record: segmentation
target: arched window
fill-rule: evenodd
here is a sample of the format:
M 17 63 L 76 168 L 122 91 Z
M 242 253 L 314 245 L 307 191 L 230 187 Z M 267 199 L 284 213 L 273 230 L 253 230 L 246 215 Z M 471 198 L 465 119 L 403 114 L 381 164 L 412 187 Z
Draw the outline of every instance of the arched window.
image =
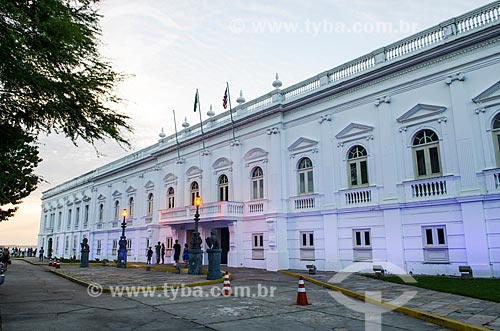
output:
M 148 195 L 147 202 L 147 213 L 148 215 L 152 215 L 153 211 L 154 203 L 154 197 L 153 193 L 149 193 Z
M 228 201 L 228 190 L 229 186 L 228 183 L 228 179 L 226 175 L 221 175 L 218 180 L 219 200 L 220 201 Z
M 356 145 L 351 148 L 348 153 L 348 167 L 349 181 L 350 187 L 357 187 L 361 186 L 368 185 L 368 177 L 367 156 L 367 152 L 365 148 L 359 145 Z
M 116 220 L 120 219 L 120 211 L 119 202 L 120 201 L 116 200 L 114 206 L 114 219 Z
M 252 199 L 263 199 L 264 197 L 264 189 L 263 172 L 261 168 L 257 167 L 253 169 L 251 178 L 252 184 Z
M 132 197 L 129 198 L 128 211 L 128 217 L 131 218 L 134 216 L 134 198 Z
M 167 204 L 168 208 L 174 208 L 175 206 L 175 192 L 173 187 L 170 187 L 167 192 L 167 200 L 168 198 Z
M 311 160 L 306 157 L 300 160 L 298 164 L 298 174 L 299 190 L 299 194 L 309 194 L 314 192 L 313 168 Z
M 192 182 L 190 191 L 191 195 L 191 205 L 194 205 L 195 198 L 200 196 L 199 191 L 199 186 L 197 182 L 195 181 L 193 182 Z
M 441 170 L 439 150 L 439 139 L 436 133 L 431 130 L 425 129 L 418 132 L 413 139 L 414 163 L 416 178 L 422 178 L 442 175 L 441 174 Z
M 99 218 L 99 222 L 103 222 L 104 218 L 104 205 L 102 204 L 100 204 L 99 209 L 99 215 L 98 220 Z
M 497 167 L 500 167 L 500 113 L 498 114 L 497 114 L 493 120 L 492 129 L 493 136 L 494 142 L 495 153 L 496 157 Z

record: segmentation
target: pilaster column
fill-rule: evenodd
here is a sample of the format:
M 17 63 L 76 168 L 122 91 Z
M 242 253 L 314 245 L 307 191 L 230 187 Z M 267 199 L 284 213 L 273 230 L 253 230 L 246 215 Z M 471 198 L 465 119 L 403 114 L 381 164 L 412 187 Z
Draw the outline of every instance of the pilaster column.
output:
M 275 271 L 282 269 L 289 269 L 289 257 L 287 237 L 287 223 L 286 218 L 277 217 L 277 218 L 266 218 L 268 241 L 268 246 L 266 254 L 266 270 Z
M 268 212 L 271 213 L 279 212 L 283 211 L 283 204 L 282 206 L 283 197 L 282 184 L 283 172 L 286 171 L 282 163 L 281 138 L 281 131 L 279 127 L 272 127 L 265 132 L 269 137 L 269 144 L 270 148 L 269 157 L 269 164 L 268 171 L 270 172 L 268 175 L 264 174 L 267 191 L 264 196 L 269 200 L 268 206 Z
M 376 146 L 372 152 L 375 157 L 371 158 L 371 162 L 375 162 L 376 170 L 376 177 L 373 182 L 370 179 L 370 183 L 377 182 L 383 185 L 383 190 L 380 192 L 379 197 L 381 203 L 393 201 L 398 199 L 397 189 L 396 184 L 402 176 L 402 170 L 398 166 L 402 163 L 396 156 L 396 144 L 394 144 L 394 137 L 392 133 L 392 121 L 390 101 L 390 97 L 386 96 L 376 100 L 375 105 L 377 107 L 378 119 L 378 134 Z

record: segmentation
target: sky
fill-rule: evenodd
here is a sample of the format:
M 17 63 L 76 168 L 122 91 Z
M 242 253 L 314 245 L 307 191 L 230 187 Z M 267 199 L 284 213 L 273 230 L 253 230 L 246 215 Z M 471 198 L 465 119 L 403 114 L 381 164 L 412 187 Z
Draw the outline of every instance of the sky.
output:
M 40 136 L 40 154 L 43 160 L 36 171 L 44 180 L 34 192 L 24 200 L 15 216 L 9 221 L 0 223 L 0 245 L 36 245 L 41 213 L 41 192 L 137 150 L 156 143 L 161 129 L 168 135 L 174 133 L 172 109 L 176 110 L 178 128 L 185 117 L 191 125 L 199 122 L 199 115 L 193 112 L 195 90 L 199 89 L 203 120 L 211 103 L 216 114 L 222 112 L 222 99 L 227 81 L 234 100 L 241 89 L 245 98 L 249 101 L 271 91 L 275 74 L 279 73 L 284 88 L 361 56 L 413 34 L 491 2 L 486 0 L 381 0 L 310 0 L 265 1 L 239 0 L 103 0 L 100 5 L 102 35 L 101 54 L 107 60 L 112 62 L 115 70 L 126 75 L 126 79 L 118 87 L 116 93 L 125 100 L 116 110 L 129 116 L 134 132 L 125 135 L 132 145 L 131 149 L 125 150 L 112 141 L 101 142 L 94 147 L 82 141 L 76 146 L 60 135 Z

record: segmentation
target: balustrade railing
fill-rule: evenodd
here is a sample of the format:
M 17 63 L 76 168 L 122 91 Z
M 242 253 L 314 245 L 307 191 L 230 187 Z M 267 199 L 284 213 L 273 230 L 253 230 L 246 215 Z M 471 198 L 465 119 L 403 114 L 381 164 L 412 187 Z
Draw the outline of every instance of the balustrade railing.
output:
M 319 208 L 318 207 L 317 198 L 317 195 L 307 195 L 303 196 L 291 197 L 292 206 L 292 210 L 296 211 Z
M 372 193 L 371 189 L 356 189 L 358 190 L 350 191 L 345 193 L 345 201 L 346 205 L 352 205 L 363 204 L 372 202 Z
M 443 196 L 448 194 L 447 187 L 447 180 L 440 178 L 433 180 L 428 180 L 421 182 L 415 183 L 411 185 L 412 193 L 412 198 L 421 198 L 432 197 Z

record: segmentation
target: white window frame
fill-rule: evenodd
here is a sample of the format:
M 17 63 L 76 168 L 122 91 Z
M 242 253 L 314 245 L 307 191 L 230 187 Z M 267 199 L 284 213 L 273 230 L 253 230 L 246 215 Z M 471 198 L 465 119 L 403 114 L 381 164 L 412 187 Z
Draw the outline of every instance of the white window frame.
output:
M 217 183 L 218 185 L 218 201 L 229 201 L 229 180 L 227 175 L 223 174 L 218 177 Z
M 194 202 L 195 198 L 200 196 L 200 187 L 198 181 L 194 181 L 190 183 L 190 200 L 191 206 L 194 206 Z M 196 188 L 193 188 L 194 184 L 196 184 Z
M 130 256 L 131 255 L 132 245 L 132 239 L 127 239 L 127 256 Z
M 76 207 L 75 212 L 75 223 L 74 228 L 77 229 L 78 229 L 80 220 L 80 207 Z
M 70 229 L 71 228 L 72 214 L 72 209 L 70 209 L 72 208 L 68 209 L 67 227 L 67 229 Z
M 258 166 L 254 168 L 253 169 L 251 173 L 251 200 L 259 200 L 264 198 L 264 177 L 262 167 Z M 258 174 L 257 171 L 261 171 Z
M 69 235 L 66 235 L 65 238 L 65 254 L 69 253 L 70 247 L 70 239 Z
M 440 150 L 439 142 L 439 138 L 437 134 L 434 130 L 428 129 L 424 129 L 419 131 L 412 137 L 412 145 L 413 159 L 415 178 L 420 179 L 436 177 L 442 176 L 442 168 Z M 437 140 L 416 144 L 415 143 L 416 136 L 423 132 L 427 132 L 427 131 L 431 132 L 435 135 Z M 434 147 L 437 153 L 439 172 L 432 172 L 431 151 Z M 419 175 L 419 165 L 417 153 L 423 152 L 424 162 L 425 174 Z
M 425 226 L 422 226 L 422 235 L 424 254 L 424 263 L 449 263 L 448 241 L 446 227 L 445 225 L 429 225 Z M 440 231 L 442 234 L 442 243 L 440 236 Z M 428 242 L 430 238 L 431 243 Z
M 353 229 L 353 261 L 373 261 L 372 239 L 371 228 L 362 228 L 360 229 Z M 368 244 L 366 238 L 366 237 L 368 234 Z M 358 233 L 359 235 L 359 242 L 358 239 Z
M 101 255 L 102 249 L 102 240 L 97 240 L 96 247 L 96 255 L 99 256 Z
M 104 205 L 102 202 L 99 206 L 99 222 L 103 222 L 104 220 Z
M 492 132 L 494 148 L 494 152 L 496 161 L 496 165 L 499 169 L 500 167 L 500 113 L 498 113 L 494 118 L 492 124 Z
M 168 209 L 175 208 L 175 190 L 171 185 L 167 190 L 167 207 Z
M 263 260 L 265 259 L 264 252 L 264 234 L 262 233 L 252 233 L 252 260 Z
M 297 167 L 297 172 L 298 194 L 301 195 L 308 195 L 314 193 L 314 173 L 313 169 L 314 169 L 312 160 L 308 157 L 304 157 L 299 160 Z M 302 166 L 302 162 L 306 162 L 307 159 L 310 163 L 310 165 Z M 311 183 L 311 185 L 308 184 Z
M 173 241 L 173 237 L 166 237 L 165 247 L 166 249 L 166 257 L 171 257 L 172 255 Z
M 114 220 L 119 220 L 120 218 L 120 207 L 119 200 L 115 200 L 114 205 Z
M 128 213 L 127 218 L 133 218 L 134 216 L 134 206 L 135 200 L 134 202 L 134 197 L 129 197 L 128 204 Z
M 300 237 L 299 235 L 300 245 L 300 259 L 303 260 L 315 260 L 314 231 L 300 231 Z
M 58 216 L 57 229 L 60 230 L 61 230 L 62 222 L 62 211 L 59 211 Z
M 87 203 L 84 208 L 84 222 L 83 227 L 86 228 L 87 228 L 89 219 L 90 206 Z
M 150 216 L 153 214 L 154 204 L 154 194 L 151 192 L 150 192 L 147 197 L 147 215 Z
M 111 254 L 112 256 L 116 256 L 117 255 L 118 245 L 118 239 L 113 239 L 112 244 L 112 249 Z
M 368 158 L 368 154 L 366 148 L 360 145 L 355 145 L 349 149 L 347 157 L 348 187 L 353 188 L 364 187 L 369 186 L 369 179 Z M 364 163 L 366 170 L 366 182 L 363 182 L 362 162 Z M 357 149 L 357 153 L 358 155 L 361 148 L 364 152 L 364 155 L 360 155 L 354 156 L 351 155 L 354 149 Z M 353 183 L 352 172 L 352 166 L 354 166 L 354 170 L 356 175 L 356 184 Z

